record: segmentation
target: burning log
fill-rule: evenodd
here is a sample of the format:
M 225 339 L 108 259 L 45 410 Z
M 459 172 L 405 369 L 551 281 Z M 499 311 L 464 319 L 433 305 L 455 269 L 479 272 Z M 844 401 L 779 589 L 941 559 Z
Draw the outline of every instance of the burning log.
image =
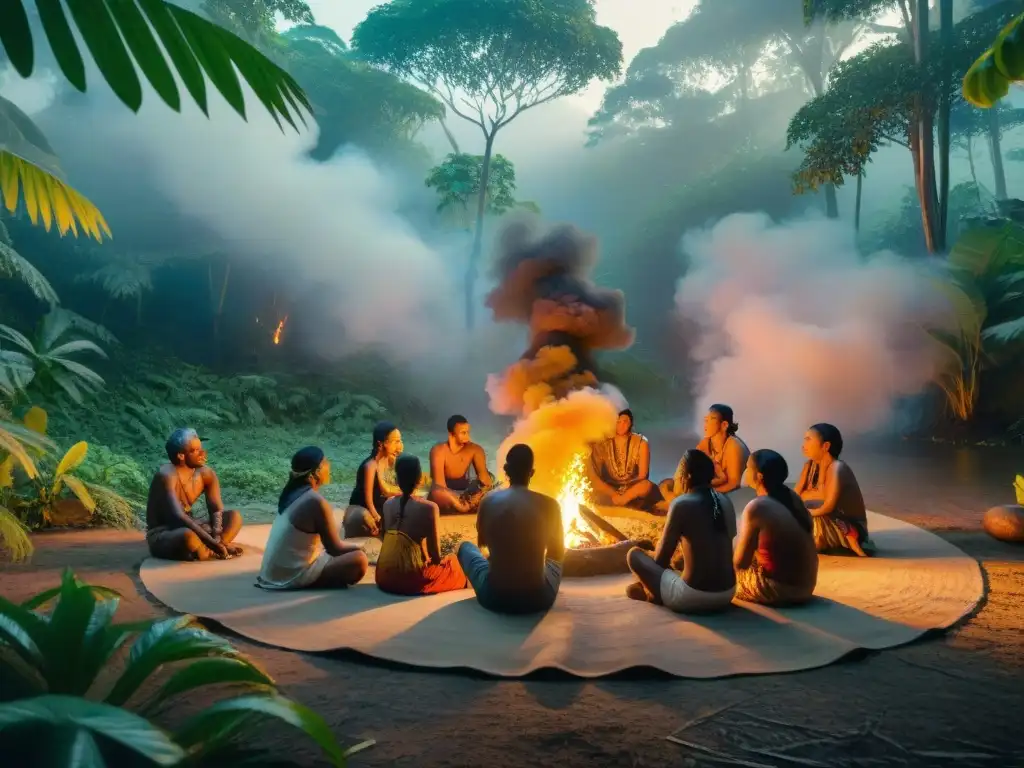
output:
M 581 505 L 579 507 L 579 514 L 588 525 L 595 531 L 602 535 L 602 538 L 609 539 L 609 543 L 618 543 L 627 541 L 628 537 L 605 519 L 588 507 Z
M 635 546 L 650 552 L 654 551 L 654 544 L 649 540 L 625 540 L 612 545 L 566 550 L 563 566 L 563 577 L 588 577 L 628 573 L 629 569 L 626 560 L 627 552 Z

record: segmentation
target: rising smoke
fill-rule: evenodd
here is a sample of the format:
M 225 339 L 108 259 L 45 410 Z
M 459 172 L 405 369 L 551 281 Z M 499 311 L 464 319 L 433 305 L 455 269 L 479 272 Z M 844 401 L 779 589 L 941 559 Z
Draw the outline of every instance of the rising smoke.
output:
M 618 410 L 625 405 L 621 394 L 612 387 L 600 384 L 592 355 L 596 350 L 622 350 L 633 344 L 634 330 L 625 324 L 625 304 L 622 292 L 597 287 L 590 277 L 597 260 L 597 239 L 567 224 L 543 230 L 534 221 L 514 221 L 498 237 L 494 274 L 497 285 L 485 300 L 497 322 L 523 323 L 529 330 L 528 349 L 501 374 L 488 376 L 487 390 L 493 412 L 520 417 L 498 452 L 499 467 L 512 444 L 525 443 L 534 449 L 537 472 L 533 487 L 555 497 L 561 488 L 561 476 L 575 455 L 586 451 L 591 443 L 611 435 Z
M 698 328 L 699 337 L 691 341 L 691 353 L 701 372 L 696 406 L 699 420 L 710 403 L 720 402 L 732 406 L 750 449 L 770 447 L 796 458 L 803 433 L 813 422 L 831 422 L 850 436 L 881 430 L 893 424 L 897 399 L 921 392 L 932 378 L 938 363 L 937 350 L 924 328 L 948 323 L 948 308 L 934 282 L 935 273 L 925 263 L 911 263 L 885 251 L 865 258 L 858 253 L 851 228 L 837 221 L 811 220 L 777 225 L 762 214 L 736 214 L 710 228 L 686 234 L 682 247 L 691 260 L 688 273 L 679 283 L 676 298 L 677 310 L 688 326 Z
M 426 244 L 397 212 L 402 198 L 396 183 L 356 149 L 344 149 L 328 163 L 316 163 L 305 156 L 316 140 L 316 124 L 298 134 L 287 127 L 283 133 L 246 87 L 248 123 L 236 115 L 213 88 L 209 88 L 209 119 L 185 96 L 181 114 L 172 113 L 149 89 L 137 116 L 115 101 L 96 72 L 90 71 L 88 96 L 56 104 L 36 117 L 72 172 L 76 157 L 86 158 L 86 173 L 71 174 L 74 182 L 88 195 L 116 181 L 116 195 L 96 195 L 114 230 L 115 244 L 122 244 L 133 220 L 152 218 L 162 208 L 163 218 L 182 217 L 214 236 L 236 263 L 274 267 L 297 292 L 314 284 L 330 295 L 326 311 L 316 308 L 334 324 L 317 337 L 304 340 L 325 356 L 338 356 L 368 346 L 399 360 L 457 351 L 451 339 L 459 334 L 459 307 L 449 299 L 454 293 L 448 267 L 451 257 Z

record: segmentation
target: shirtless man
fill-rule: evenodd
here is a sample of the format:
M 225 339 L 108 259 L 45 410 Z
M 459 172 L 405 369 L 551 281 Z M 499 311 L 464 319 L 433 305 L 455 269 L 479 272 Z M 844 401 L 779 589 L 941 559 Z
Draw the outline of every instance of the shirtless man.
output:
M 562 577 L 562 563 L 565 554 L 563 530 L 560 507 L 555 499 L 528 489 L 528 485 L 534 473 L 532 448 L 518 443 L 509 450 L 504 468 L 511 487 L 488 493 L 481 503 L 477 521 L 477 545 L 467 542 L 461 543 L 457 556 L 481 606 L 496 613 L 526 614 L 546 611 L 554 604 Z M 489 559 L 482 554 L 481 548 L 489 548 Z
M 650 445 L 643 435 L 633 431 L 634 419 L 631 409 L 623 409 L 617 416 L 615 435 L 595 445 L 592 450 L 588 471 L 588 477 L 594 489 L 594 500 L 597 504 L 636 508 L 653 512 L 657 503 L 661 498 L 658 488 L 649 480 L 650 460 Z
M 218 478 L 213 470 L 206 465 L 207 455 L 195 430 L 184 428 L 173 431 L 165 446 L 170 463 L 161 466 L 152 480 L 147 501 L 147 542 L 152 557 L 173 560 L 207 560 L 211 557 L 222 559 L 239 555 L 243 549 L 231 544 L 242 527 L 242 515 L 236 510 L 224 510 Z M 210 523 L 199 523 L 192 515 L 193 506 L 200 497 L 204 495 Z
M 457 414 L 450 417 L 447 422 L 448 439 L 432 447 L 429 458 L 432 486 L 428 498 L 439 506 L 441 514 L 472 514 L 476 512 L 484 493 L 493 483 L 487 469 L 484 448 L 470 440 L 470 424 L 465 417 Z M 469 479 L 471 466 L 475 475 L 474 479 Z
M 785 483 L 788 476 L 788 467 L 783 457 L 773 450 L 758 450 L 751 455 L 746 469 L 748 485 L 758 494 L 744 509 L 734 555 L 737 588 L 736 599 L 773 606 L 792 605 L 807 602 L 812 597 L 816 584 L 818 569 L 818 558 L 813 539 L 810 515 L 800 499 Z
M 808 460 L 794 489 L 803 500 L 812 517 L 815 544 L 818 552 L 851 551 L 861 557 L 872 555 L 875 547 L 869 540 L 865 504 L 859 484 L 852 470 L 847 463 L 839 459 L 843 446 L 841 432 L 832 424 L 820 423 L 808 428 L 803 440 L 803 453 Z
M 736 581 L 733 563 L 732 541 L 736 534 L 735 511 L 730 498 L 710 488 L 715 472 L 713 463 L 707 455 L 692 448 L 685 453 L 681 462 L 683 493 L 672 502 L 663 534 L 653 558 L 640 548 L 632 548 L 626 557 L 629 567 L 639 580 L 626 590 L 630 598 L 662 605 L 677 613 L 703 613 L 724 610 L 731 605 L 736 589 Z M 681 542 L 683 553 L 683 568 L 681 574 L 671 567 L 673 555 Z

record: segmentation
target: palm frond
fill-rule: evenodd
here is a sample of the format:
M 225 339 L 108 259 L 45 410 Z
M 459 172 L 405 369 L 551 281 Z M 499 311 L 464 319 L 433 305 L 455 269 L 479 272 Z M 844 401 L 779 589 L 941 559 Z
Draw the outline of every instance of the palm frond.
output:
M 288 73 L 236 35 L 190 11 L 163 0 L 67 0 L 68 19 L 63 3 L 47 3 L 49 20 L 43 31 L 63 74 L 78 91 L 86 92 L 86 68 L 72 29 L 76 29 L 104 79 L 121 102 L 136 112 L 142 106 L 143 94 L 139 70 L 162 101 L 175 111 L 181 111 L 181 100 L 174 71 L 204 114 L 208 114 L 206 77 L 240 116 L 246 118 L 245 99 L 238 77 L 239 73 L 280 127 L 282 118 L 298 131 L 292 111 L 305 123 L 302 111 L 313 112 L 300 86 Z M 12 65 L 23 78 L 31 76 L 35 63 L 35 43 L 23 0 L 6 0 L 0 39 Z
M 37 299 L 53 306 L 59 304 L 59 299 L 55 291 L 43 275 L 29 262 L 10 246 L 0 242 L 0 276 L 17 279 L 24 283 Z
M 86 198 L 66 183 L 56 156 L 45 137 L 28 115 L 11 102 L 0 97 L 0 196 L 9 212 L 15 213 L 21 200 L 33 225 L 41 223 L 47 231 L 55 224 L 61 236 L 70 231 L 77 237 L 80 226 L 84 233 L 98 241 L 111 236 L 108 225 L 99 210 Z M 0 33 L 0 39 L 6 44 L 6 26 Z
M 22 561 L 32 554 L 34 548 L 29 535 L 29 531 L 16 515 L 4 506 L 0 506 L 0 550 L 4 550 L 11 561 L 16 562 Z
M 1008 344 L 1019 340 L 1024 339 L 1024 317 L 1017 317 L 1019 318 L 987 327 L 982 333 L 982 339 L 987 342 L 994 342 L 1000 344 Z

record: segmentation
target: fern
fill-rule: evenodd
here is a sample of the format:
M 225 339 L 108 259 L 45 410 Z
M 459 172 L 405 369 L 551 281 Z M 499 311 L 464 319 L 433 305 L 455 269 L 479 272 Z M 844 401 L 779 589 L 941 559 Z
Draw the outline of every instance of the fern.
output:
M 47 280 L 34 266 L 18 253 L 8 244 L 0 242 L 0 276 L 21 281 L 25 284 L 35 297 L 53 307 L 59 303 L 59 299 L 55 291 Z

